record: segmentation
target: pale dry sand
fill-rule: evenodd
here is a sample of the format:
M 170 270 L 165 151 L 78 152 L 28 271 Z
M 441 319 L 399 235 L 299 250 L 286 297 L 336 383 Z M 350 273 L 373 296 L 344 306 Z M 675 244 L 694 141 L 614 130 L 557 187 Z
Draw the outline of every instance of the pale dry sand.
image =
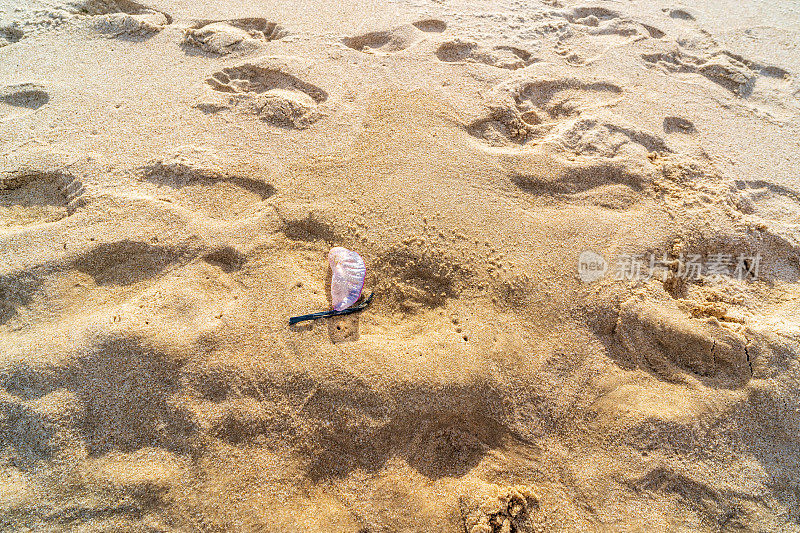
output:
M 550 2 L 498 1 L 296 2 L 72 0 L 0 0 L 0 529 L 7 531 L 527 532 L 545 531 L 800 531 L 800 47 L 800 6 L 791 2 Z M 287 317 L 328 308 L 326 252 L 339 244 L 364 255 L 376 301 L 362 314 L 289 327 Z M 577 264 L 584 249 L 614 260 L 632 254 L 667 256 L 673 266 L 647 279 L 580 282 Z M 708 276 L 684 281 L 674 272 L 693 253 L 708 261 L 716 254 L 761 256 L 759 279 Z

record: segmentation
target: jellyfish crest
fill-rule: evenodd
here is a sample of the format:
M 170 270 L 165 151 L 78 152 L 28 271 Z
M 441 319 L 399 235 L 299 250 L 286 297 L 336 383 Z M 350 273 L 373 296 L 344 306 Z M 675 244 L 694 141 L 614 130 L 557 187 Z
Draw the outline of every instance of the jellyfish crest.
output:
M 346 309 L 355 303 L 360 296 L 364 285 L 366 270 L 365 264 L 359 253 L 340 247 L 335 247 L 330 250 L 328 257 L 332 273 L 331 286 L 331 297 L 334 310 L 339 311 Z

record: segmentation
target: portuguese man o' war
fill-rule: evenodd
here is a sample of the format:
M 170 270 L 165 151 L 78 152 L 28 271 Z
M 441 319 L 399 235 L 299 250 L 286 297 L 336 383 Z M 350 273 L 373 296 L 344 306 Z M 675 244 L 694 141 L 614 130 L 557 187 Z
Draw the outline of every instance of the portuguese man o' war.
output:
M 371 302 L 373 294 L 357 305 L 353 305 L 359 300 L 363 289 L 366 275 L 366 269 L 364 261 L 358 253 L 341 247 L 335 247 L 330 250 L 328 257 L 331 270 L 331 298 L 333 310 L 292 317 L 288 320 L 291 326 L 303 321 L 354 313 L 365 309 Z
M 328 257 L 332 273 L 331 286 L 331 297 L 334 310 L 341 311 L 349 307 L 357 301 L 362 291 L 366 274 L 366 268 L 363 260 L 358 253 L 341 247 L 335 247 L 330 250 Z

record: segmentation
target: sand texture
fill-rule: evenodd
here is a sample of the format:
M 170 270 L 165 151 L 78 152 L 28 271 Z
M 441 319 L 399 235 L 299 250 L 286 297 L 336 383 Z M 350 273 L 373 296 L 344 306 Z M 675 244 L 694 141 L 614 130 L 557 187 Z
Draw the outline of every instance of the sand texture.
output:
M 796 2 L 667 0 L 585 3 L 557 0 L 242 1 L 0 0 L 0 531 L 508 533 L 576 531 L 800 531 L 800 6 Z M 371 307 L 357 314 L 288 326 L 289 316 L 330 309 L 328 252 L 334 245 L 356 250 L 365 258 Z M 606 259 L 607 275 L 584 280 L 583 254 Z M 636 272 L 610 269 L 636 257 Z

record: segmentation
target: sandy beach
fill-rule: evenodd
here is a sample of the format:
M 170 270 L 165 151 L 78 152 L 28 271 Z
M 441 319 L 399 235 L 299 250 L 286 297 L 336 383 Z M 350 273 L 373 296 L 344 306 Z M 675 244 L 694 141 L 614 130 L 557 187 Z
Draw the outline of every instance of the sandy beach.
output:
M 0 0 L 0 531 L 469 533 L 701 531 L 800 532 L 800 4 L 792 2 L 485 0 L 310 1 Z M 329 249 L 340 246 L 359 252 L 366 264 L 366 310 L 289 326 L 289 317 L 331 309 Z

